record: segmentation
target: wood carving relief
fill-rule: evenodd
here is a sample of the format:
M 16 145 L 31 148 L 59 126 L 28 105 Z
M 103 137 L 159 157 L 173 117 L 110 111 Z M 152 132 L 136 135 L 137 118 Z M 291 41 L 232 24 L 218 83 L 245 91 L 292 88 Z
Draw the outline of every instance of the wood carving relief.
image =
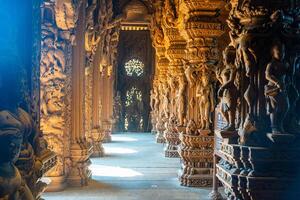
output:
M 294 102 L 298 100 L 293 94 L 299 86 L 292 80 L 297 77 L 294 70 L 296 65 L 294 61 L 298 59 L 299 44 L 291 42 L 297 40 L 299 36 L 296 30 L 300 22 L 294 18 L 300 14 L 294 9 L 300 3 L 292 1 L 232 1 L 231 11 L 227 21 L 230 28 L 231 43 L 224 52 L 224 68 L 220 73 L 220 80 L 222 84 L 219 93 L 223 117 L 227 125 L 220 130 L 216 130 L 218 137 L 222 138 L 219 154 L 222 159 L 217 165 L 217 178 L 225 185 L 227 198 L 256 199 L 282 199 L 287 198 L 294 199 L 299 195 L 297 190 L 291 190 L 296 184 L 292 177 L 294 173 L 294 166 L 298 166 L 299 158 L 294 159 L 292 155 L 298 151 L 299 139 L 298 131 L 292 128 L 295 124 L 291 108 L 296 109 Z M 288 187 L 278 187 L 278 186 L 288 184 Z

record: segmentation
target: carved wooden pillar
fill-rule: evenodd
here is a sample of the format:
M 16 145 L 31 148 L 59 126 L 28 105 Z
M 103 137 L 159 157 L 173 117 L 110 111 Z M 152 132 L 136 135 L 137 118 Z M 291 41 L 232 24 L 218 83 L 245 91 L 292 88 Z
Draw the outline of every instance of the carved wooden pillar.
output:
M 101 38 L 99 32 L 96 28 L 99 24 L 99 22 L 96 17 L 95 17 L 101 3 L 94 1 L 90 1 L 87 3 L 86 14 L 86 20 L 85 41 L 86 59 L 86 63 L 85 94 L 85 130 L 87 137 L 88 141 L 93 147 L 93 152 L 92 156 L 97 157 L 102 156 L 104 151 L 102 145 L 103 137 L 100 130 L 98 114 L 98 104 L 96 103 L 99 96 L 98 90 L 99 86 L 98 78 L 97 74 L 99 69 L 99 57 L 100 53 L 99 46 L 100 40 Z
M 159 57 L 159 59 L 157 63 L 158 67 L 157 69 L 158 73 L 158 86 L 159 102 L 159 107 L 157 115 L 157 119 L 156 130 L 157 128 L 156 141 L 158 143 L 165 143 L 164 133 L 165 129 L 165 122 L 166 124 L 168 113 L 167 115 L 168 103 L 168 97 L 165 89 L 167 89 L 167 73 L 169 61 L 165 56 L 164 58 L 165 49 L 164 47 L 160 47 L 156 49 L 157 54 Z
M 69 174 L 70 170 L 69 149 L 70 151 L 71 113 L 71 91 L 72 84 L 71 80 L 72 74 L 72 48 L 74 36 L 74 28 L 76 21 L 76 12 L 75 5 L 71 3 L 67 3 L 67 6 L 71 8 L 67 13 L 68 17 L 63 15 L 64 11 L 62 8 L 64 4 L 60 2 L 55 3 L 51 1 L 44 1 L 41 6 L 42 12 L 42 30 L 41 53 L 40 76 L 40 108 L 41 128 L 48 143 L 50 149 L 57 153 L 58 157 L 58 162 L 54 169 L 47 174 L 51 179 L 51 184 L 47 191 L 56 191 L 64 189 L 66 186 L 66 178 Z
M 187 120 L 188 122 L 186 132 L 181 134 L 180 138 L 182 143 L 181 147 L 179 151 L 180 155 L 183 160 L 182 172 L 178 175 L 182 185 L 187 186 L 212 186 L 213 162 L 213 148 L 214 144 L 213 131 L 213 115 L 215 104 L 215 88 L 217 65 L 220 55 L 218 49 L 218 39 L 224 32 L 223 27 L 217 16 L 224 3 L 218 0 L 208 1 L 185 0 L 180 3 L 179 8 L 182 14 L 179 24 L 182 35 L 187 40 L 187 63 L 185 63 L 185 73 L 188 83 L 188 99 Z
M 91 175 L 90 169 L 89 171 L 88 167 L 90 163 L 89 158 L 92 152 L 92 148 L 87 141 L 87 138 L 85 134 L 84 123 L 84 95 L 85 61 L 85 1 L 79 6 L 79 12 L 78 23 L 75 32 L 76 32 L 75 45 L 73 48 L 72 65 L 72 118 L 71 123 L 72 127 L 70 139 L 71 142 L 70 147 L 70 155 L 71 165 L 70 172 L 67 178 L 68 184 L 72 186 L 86 186 Z
M 183 127 L 185 126 L 185 88 L 185 79 L 183 65 L 183 59 L 185 58 L 186 42 L 179 32 L 179 29 L 174 26 L 176 24 L 171 24 L 167 22 L 166 18 L 163 28 L 164 32 L 166 36 L 167 45 L 166 57 L 170 60 L 167 78 L 169 89 L 169 115 L 166 124 L 166 129 L 164 135 L 167 144 L 165 150 L 165 157 L 179 157 L 177 146 L 180 144 L 179 135 L 178 131 L 183 131 Z
M 92 90 L 93 84 L 92 86 L 93 80 L 93 70 L 92 66 L 86 66 L 85 69 L 85 86 L 84 105 L 85 109 L 84 122 L 85 132 L 89 143 L 93 146 L 95 145 L 93 144 L 96 138 L 94 138 L 94 134 L 92 134 Z M 94 148 L 93 151 L 94 153 Z
M 300 142 L 299 135 L 299 97 L 298 93 L 300 88 L 298 81 L 299 77 L 299 23 L 299 12 L 294 9 L 300 5 L 299 1 L 278 1 L 274 0 L 268 1 L 246 1 L 236 0 L 231 2 L 231 11 L 227 21 L 230 28 L 231 43 L 224 53 L 224 62 L 225 66 L 222 70 L 220 80 L 222 84 L 219 93 L 221 99 L 220 108 L 229 108 L 220 110 L 221 121 L 226 121 L 225 126 L 216 131 L 222 142 L 219 152 L 222 159 L 217 165 L 217 177 L 224 184 L 227 199 L 247 199 L 258 200 L 263 199 L 267 200 L 276 199 L 297 199 L 300 194 L 298 177 L 299 171 L 299 146 Z M 232 116 L 231 112 L 238 113 Z M 237 99 L 239 103 L 234 103 Z
M 92 109 L 92 137 L 94 138 L 93 143 L 93 157 L 97 157 L 105 155 L 104 154 L 104 149 L 102 145 L 105 135 L 102 129 L 101 124 L 102 103 L 101 102 L 101 76 L 102 76 L 100 71 L 101 67 L 100 57 L 101 55 L 101 49 L 102 45 L 99 45 L 95 54 L 95 58 L 93 64 L 93 80 Z
M 101 120 L 102 128 L 105 134 L 105 139 L 106 141 L 110 141 L 111 139 L 112 127 L 112 123 L 111 108 L 113 105 L 113 100 L 111 97 L 111 93 L 113 89 L 112 86 L 112 76 L 108 73 L 110 73 L 111 67 L 110 65 L 107 65 L 104 69 L 102 76 L 102 84 L 103 82 L 102 89 L 103 90 L 102 97 L 102 118 Z

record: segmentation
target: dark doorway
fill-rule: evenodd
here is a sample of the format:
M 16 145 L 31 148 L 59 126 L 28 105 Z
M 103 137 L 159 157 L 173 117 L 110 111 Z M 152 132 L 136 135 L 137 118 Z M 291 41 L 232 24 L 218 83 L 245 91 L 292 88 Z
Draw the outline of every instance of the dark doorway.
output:
M 133 132 L 145 132 L 149 130 L 150 96 L 151 85 L 152 83 L 154 59 L 154 52 L 151 44 L 152 44 L 149 31 L 121 31 L 118 49 L 118 62 L 117 85 L 117 92 L 121 100 L 121 111 L 117 127 L 118 127 L 118 131 Z

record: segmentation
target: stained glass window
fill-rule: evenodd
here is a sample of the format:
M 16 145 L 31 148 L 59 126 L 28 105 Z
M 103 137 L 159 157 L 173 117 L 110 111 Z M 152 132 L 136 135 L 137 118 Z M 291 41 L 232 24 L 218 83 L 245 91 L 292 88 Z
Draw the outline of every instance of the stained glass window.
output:
M 129 60 L 129 61 L 125 63 L 125 67 L 126 73 L 128 76 L 136 76 L 138 77 L 142 75 L 144 71 L 144 65 L 140 60 L 136 59 L 133 59 Z

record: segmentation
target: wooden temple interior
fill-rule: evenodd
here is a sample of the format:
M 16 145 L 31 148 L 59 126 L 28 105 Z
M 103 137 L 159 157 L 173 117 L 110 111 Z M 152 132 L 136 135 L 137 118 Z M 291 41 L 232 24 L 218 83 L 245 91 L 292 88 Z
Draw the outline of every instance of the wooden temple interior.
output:
M 213 200 L 300 200 L 300 0 L 25 0 L 0 0 L 0 200 L 48 200 L 43 194 L 90 186 L 93 172 L 90 168 L 92 158 L 102 159 L 105 155 L 105 143 L 110 143 L 115 133 L 147 133 L 153 136 L 153 142 L 164 145 L 163 159 L 178 159 L 178 175 L 173 177 L 181 187 L 208 188 L 211 192 L 207 198 Z M 151 200 L 159 200 L 159 194 L 154 193 Z

